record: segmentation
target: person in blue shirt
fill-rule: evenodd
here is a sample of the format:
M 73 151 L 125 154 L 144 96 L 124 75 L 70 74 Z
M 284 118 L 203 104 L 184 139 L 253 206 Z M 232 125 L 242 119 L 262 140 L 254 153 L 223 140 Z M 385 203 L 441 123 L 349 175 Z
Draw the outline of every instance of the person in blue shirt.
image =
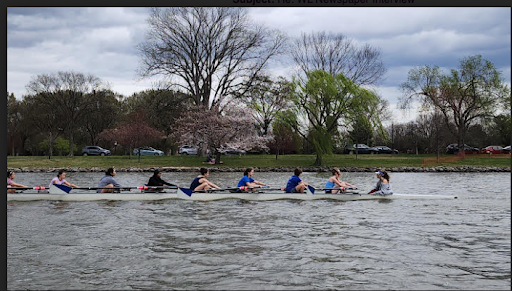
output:
M 297 167 L 294 171 L 294 175 L 290 178 L 285 189 L 286 194 L 287 193 L 304 193 L 305 189 L 309 185 L 303 181 L 299 178 L 302 173 L 302 169 Z
M 241 188 L 237 191 L 248 190 L 254 191 L 254 188 L 259 187 L 265 186 L 265 183 L 254 180 L 252 177 L 254 173 L 254 169 L 250 167 L 246 169 L 244 173 L 244 177 L 240 180 L 237 186 L 239 188 Z M 243 189 L 240 187 L 247 187 L 251 189 Z
M 345 192 L 346 188 L 356 189 L 358 188 L 356 186 L 341 180 L 341 173 L 339 169 L 335 167 L 335 168 L 332 169 L 332 174 L 333 174 L 328 180 L 325 185 L 325 193 L 329 193 L 336 194 L 341 192 Z

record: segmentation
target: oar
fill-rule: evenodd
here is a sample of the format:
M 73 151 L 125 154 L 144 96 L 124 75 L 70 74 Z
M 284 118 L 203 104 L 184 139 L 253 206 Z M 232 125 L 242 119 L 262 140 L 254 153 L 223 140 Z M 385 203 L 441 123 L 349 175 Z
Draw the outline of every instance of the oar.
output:
M 105 189 L 122 190 L 129 191 L 132 189 L 139 189 L 138 186 L 136 187 L 79 187 L 73 188 L 71 189 L 82 190 L 92 190 Z
M 42 186 L 37 186 L 33 187 L 7 187 L 7 189 L 22 190 L 43 190 L 47 189 L 46 187 Z
M 152 189 L 176 189 L 179 187 L 175 186 L 154 186 L 140 185 L 142 186 L 137 186 L 137 189 L 145 190 Z

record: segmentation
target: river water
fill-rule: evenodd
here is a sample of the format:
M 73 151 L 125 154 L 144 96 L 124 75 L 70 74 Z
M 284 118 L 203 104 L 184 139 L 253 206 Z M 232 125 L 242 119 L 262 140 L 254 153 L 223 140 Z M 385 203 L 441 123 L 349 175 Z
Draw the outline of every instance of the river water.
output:
M 228 200 L 204 202 L 174 200 L 151 202 L 134 201 L 102 202 L 58 202 L 44 201 L 7 203 L 7 289 L 63 290 L 77 289 L 100 290 L 163 289 L 210 290 L 381 289 L 432 290 L 436 289 L 489 290 L 510 290 L 511 283 L 511 173 L 391 173 L 390 181 L 395 193 L 457 195 L 457 200 L 411 200 L 373 201 L 255 201 Z M 373 173 L 344 173 L 342 178 L 364 190 L 370 190 L 377 181 Z M 47 185 L 54 175 L 50 173 L 18 173 L 15 181 L 28 185 Z M 102 173 L 68 173 L 67 180 L 82 187 L 95 187 Z M 146 182 L 151 173 L 118 173 L 116 178 L 123 186 L 137 186 Z M 290 175 L 285 173 L 256 173 L 254 178 L 276 187 L 284 186 Z M 241 174 L 213 172 L 209 179 L 222 187 L 235 186 Z M 195 173 L 163 173 L 162 179 L 188 186 Z M 315 186 L 323 186 L 328 173 L 304 173 L 302 179 Z

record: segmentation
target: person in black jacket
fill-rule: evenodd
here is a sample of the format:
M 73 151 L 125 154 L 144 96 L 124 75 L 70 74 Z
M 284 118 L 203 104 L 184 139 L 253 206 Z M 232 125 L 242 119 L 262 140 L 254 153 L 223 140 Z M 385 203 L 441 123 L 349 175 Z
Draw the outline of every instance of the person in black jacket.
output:
M 159 187 L 165 186 L 169 186 L 167 187 L 173 186 L 177 187 L 177 185 L 164 181 L 161 177 L 161 171 L 158 169 L 157 168 L 154 172 L 153 176 L 151 177 L 150 178 L 147 184 L 148 188 L 148 190 L 153 191 L 163 191 L 164 188 L 154 188 L 150 186 L 161 186 Z

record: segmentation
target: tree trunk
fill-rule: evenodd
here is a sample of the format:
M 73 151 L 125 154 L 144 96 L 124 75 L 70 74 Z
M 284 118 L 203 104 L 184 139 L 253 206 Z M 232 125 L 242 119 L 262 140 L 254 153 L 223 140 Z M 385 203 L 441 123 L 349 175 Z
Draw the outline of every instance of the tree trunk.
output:
M 74 133 L 70 132 L 69 137 L 69 155 L 67 156 L 72 157 L 74 156 L 74 149 L 73 151 L 74 146 L 72 145 L 74 145 L 73 134 Z
M 218 151 L 216 151 L 215 156 L 215 164 L 220 164 L 221 162 L 221 153 Z
M 314 165 L 317 166 L 321 166 L 322 164 L 322 155 L 317 154 L 316 157 L 316 159 Z
M 53 135 L 51 131 L 49 134 L 49 148 L 48 159 L 51 159 L 52 154 L 53 150 Z

